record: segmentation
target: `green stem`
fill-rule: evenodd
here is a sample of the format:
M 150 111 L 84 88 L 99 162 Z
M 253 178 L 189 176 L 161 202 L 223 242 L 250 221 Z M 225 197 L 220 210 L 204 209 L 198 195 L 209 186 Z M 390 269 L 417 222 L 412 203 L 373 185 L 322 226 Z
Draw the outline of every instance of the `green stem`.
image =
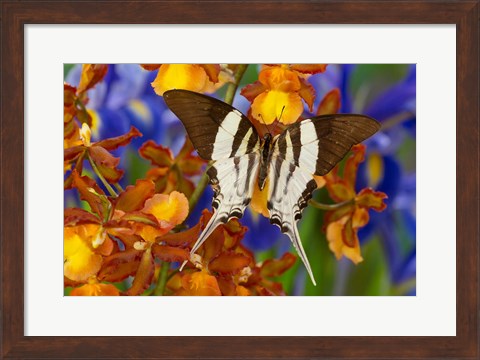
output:
M 87 157 L 92 168 L 95 173 L 102 182 L 105 187 L 109 192 L 112 197 L 118 197 L 118 195 L 115 191 L 106 180 L 101 173 L 93 160 L 90 155 L 90 154 L 87 153 Z
M 313 200 L 311 200 L 310 199 L 309 204 L 316 208 L 323 210 L 328 210 L 326 211 L 334 210 L 338 209 L 344 206 L 351 205 L 354 203 L 354 199 L 350 200 L 348 200 L 340 203 L 332 204 L 327 204 L 319 203 Z
M 87 111 L 87 110 L 84 103 L 79 99 L 77 98 L 75 101 L 75 105 L 77 105 L 82 111 L 86 113 Z
M 229 84 L 226 92 L 225 99 L 225 103 L 232 105 L 234 97 L 239 84 L 248 66 L 248 64 L 238 64 L 234 76 L 234 82 Z
M 168 271 L 170 267 L 170 263 L 168 262 L 162 262 L 158 280 L 157 285 L 153 292 L 154 297 L 155 296 L 163 296 L 164 294 L 168 276 Z
M 118 183 L 114 183 L 115 188 L 119 191 L 119 193 L 125 192 L 124 191 L 124 190 L 122 186 Z
M 204 172 L 201 177 L 195 189 L 190 198 L 189 203 L 189 208 L 191 212 L 195 207 L 205 189 L 208 184 L 209 178 L 206 172 Z

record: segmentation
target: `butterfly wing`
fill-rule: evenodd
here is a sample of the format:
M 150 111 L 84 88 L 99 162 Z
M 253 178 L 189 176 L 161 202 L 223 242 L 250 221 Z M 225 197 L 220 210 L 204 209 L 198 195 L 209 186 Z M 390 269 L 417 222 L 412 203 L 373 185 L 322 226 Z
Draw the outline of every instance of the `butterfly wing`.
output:
M 380 124 L 375 120 L 369 117 L 363 115 L 347 114 L 335 114 L 333 115 L 325 115 L 309 119 L 306 119 L 291 126 L 280 135 L 277 139 L 275 151 L 281 157 L 292 162 L 306 172 L 315 175 L 325 175 L 345 156 L 352 146 L 365 140 L 377 132 L 380 128 Z
M 227 222 L 230 218 L 241 218 L 246 207 L 250 203 L 260 158 L 259 152 L 260 140 L 256 131 L 248 119 L 232 106 L 211 97 L 185 90 L 171 90 L 164 93 L 164 99 L 169 108 L 174 112 L 184 125 L 191 141 L 200 156 L 205 159 L 214 161 L 207 172 L 215 193 L 212 205 L 215 211 L 212 217 L 190 252 L 193 254 L 219 225 Z
M 217 160 L 236 157 L 258 151 L 260 144 L 258 134 L 247 118 L 235 108 L 217 99 L 187 90 L 171 90 L 165 92 L 163 96 L 167 105 L 183 123 L 188 135 L 199 155 L 206 160 Z
M 288 235 L 305 266 L 314 284 L 315 280 L 308 260 L 302 245 L 296 224 L 302 215 L 302 211 L 307 205 L 312 196 L 313 191 L 318 187 L 312 175 L 325 175 L 345 156 L 352 146 L 361 142 L 371 136 L 380 128 L 380 124 L 373 119 L 360 115 L 327 115 L 301 121 L 291 126 L 280 135 L 274 142 L 269 172 L 270 184 L 267 207 L 270 212 L 270 222 L 280 227 L 281 231 Z

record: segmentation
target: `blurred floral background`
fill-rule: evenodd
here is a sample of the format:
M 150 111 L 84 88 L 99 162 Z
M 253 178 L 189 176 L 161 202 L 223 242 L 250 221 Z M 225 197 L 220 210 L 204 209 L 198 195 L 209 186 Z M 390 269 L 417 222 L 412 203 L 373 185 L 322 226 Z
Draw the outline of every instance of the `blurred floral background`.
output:
M 66 64 L 64 68 L 64 206 L 64 288 L 67 295 L 416 295 L 416 163 L 416 66 L 406 64 L 305 64 L 301 65 L 151 64 Z M 206 162 L 197 156 L 180 121 L 164 104 L 162 93 L 173 88 L 187 89 L 216 97 L 231 104 L 249 117 L 259 132 L 265 131 L 259 120 L 268 124 L 270 131 L 277 134 L 293 123 L 316 115 L 340 113 L 355 113 L 371 116 L 382 124 L 381 130 L 361 145 L 356 146 L 327 176 L 316 178 L 318 186 L 312 204 L 306 208 L 298 225 L 302 241 L 318 285 L 312 284 L 289 239 L 263 215 L 261 207 L 253 205 L 247 209 L 243 218 L 220 226 L 198 251 L 198 261 L 179 272 L 179 265 L 189 258 L 189 252 L 211 215 L 212 191 L 205 174 Z

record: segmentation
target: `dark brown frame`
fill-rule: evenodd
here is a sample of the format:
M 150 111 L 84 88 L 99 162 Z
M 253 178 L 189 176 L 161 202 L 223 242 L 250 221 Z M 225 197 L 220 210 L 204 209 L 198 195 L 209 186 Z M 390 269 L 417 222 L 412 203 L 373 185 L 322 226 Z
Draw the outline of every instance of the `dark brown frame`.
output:
M 316 1 L 302 0 L 294 2 L 261 0 L 248 3 L 244 1 L 147 1 L 142 3 L 133 1 L 32 1 L 24 2 L 4 0 L 1 5 L 1 92 L 2 96 L 1 109 L 1 309 L 2 319 L 1 354 L 2 358 L 240 358 L 451 358 L 475 359 L 479 357 L 478 322 L 479 202 L 479 1 L 428 0 L 374 1 Z M 157 23 L 300 24 L 336 23 L 342 24 L 457 24 L 457 218 L 457 336 L 453 337 L 127 337 L 24 337 L 24 259 L 24 171 L 24 107 L 24 24 L 90 23 L 94 24 Z

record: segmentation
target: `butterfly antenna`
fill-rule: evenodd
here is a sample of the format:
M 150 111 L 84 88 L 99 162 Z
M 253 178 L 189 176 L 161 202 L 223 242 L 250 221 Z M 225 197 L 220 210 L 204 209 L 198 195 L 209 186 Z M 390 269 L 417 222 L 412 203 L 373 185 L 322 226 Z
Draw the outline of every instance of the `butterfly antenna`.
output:
M 281 119 L 285 108 L 285 104 L 282 108 L 280 116 L 278 120 L 280 122 Z
M 260 113 L 257 115 L 261 118 L 262 122 L 266 128 L 268 133 L 271 134 L 270 130 L 269 130 L 268 126 L 264 120 L 262 114 Z

